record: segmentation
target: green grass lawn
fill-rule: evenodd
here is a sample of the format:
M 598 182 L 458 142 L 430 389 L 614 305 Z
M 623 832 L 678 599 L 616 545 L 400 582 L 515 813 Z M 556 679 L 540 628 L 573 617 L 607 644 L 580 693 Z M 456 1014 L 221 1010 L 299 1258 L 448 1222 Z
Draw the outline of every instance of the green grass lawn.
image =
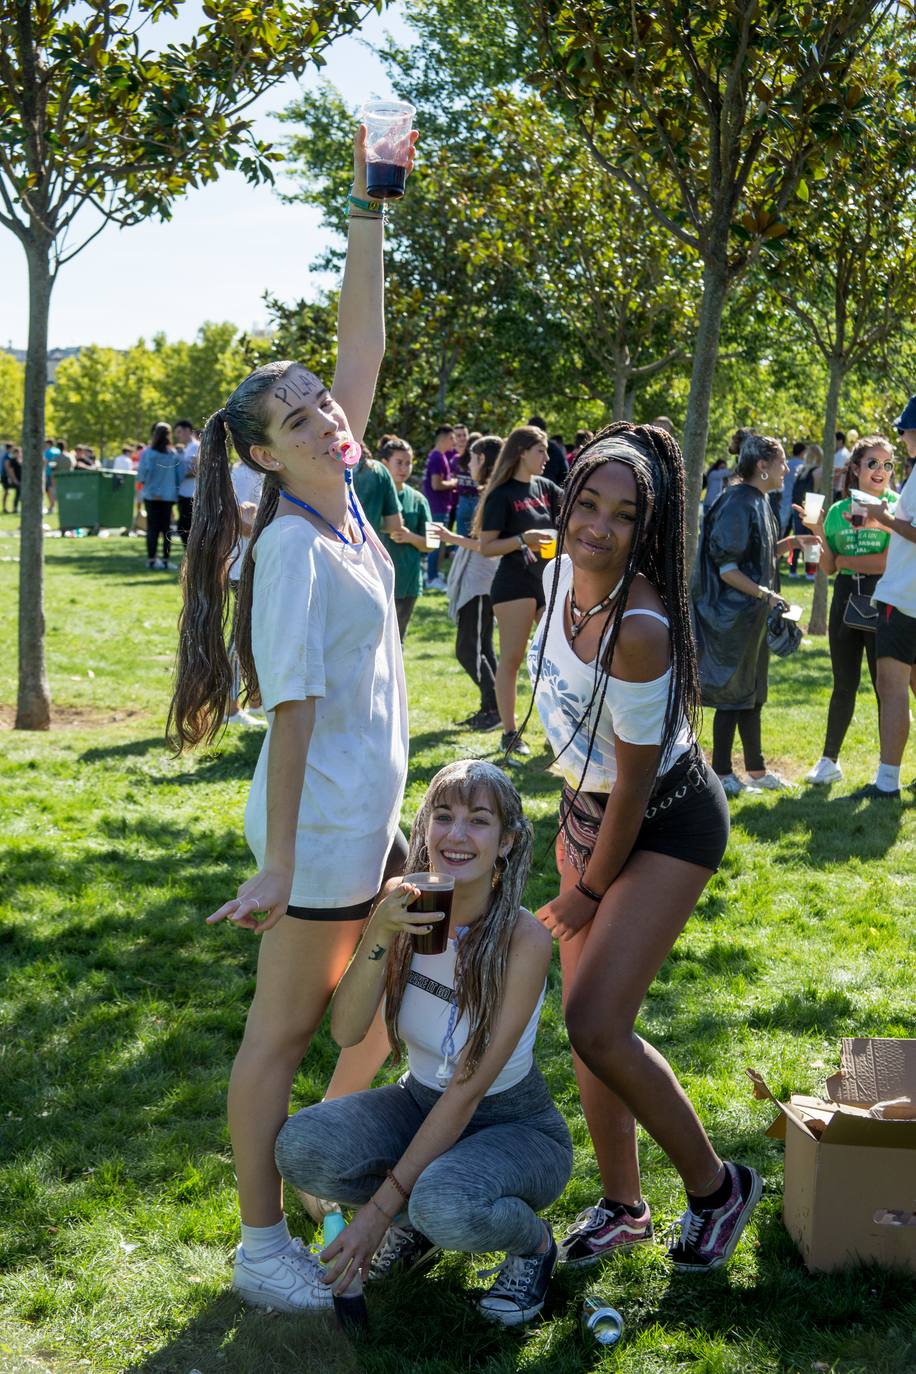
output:
M 58 725 L 45 736 L 4 731 L 2 757 L 3 876 L 0 891 L 3 990 L 0 1011 L 0 1370 L 104 1374 L 304 1374 L 422 1374 L 607 1371 L 766 1374 L 775 1371 L 912 1374 L 916 1367 L 916 1286 L 912 1277 L 865 1268 L 830 1277 L 807 1274 L 781 1224 L 782 1146 L 763 1137 L 773 1111 L 752 1099 L 744 1067 L 759 1067 L 777 1094 L 822 1090 L 844 1034 L 916 1036 L 913 884 L 916 829 L 912 804 L 848 808 L 810 790 L 738 800 L 726 862 L 649 993 L 640 1022 L 642 1033 L 669 1056 L 722 1153 L 752 1162 L 765 1176 L 764 1198 L 729 1269 L 701 1280 L 669 1273 L 661 1247 L 612 1262 L 586 1278 L 557 1277 L 546 1319 L 521 1336 L 487 1326 L 466 1299 L 486 1258 L 447 1257 L 425 1278 L 372 1292 L 372 1341 L 354 1348 L 323 1320 L 291 1319 L 245 1310 L 227 1290 L 238 1217 L 223 1106 L 227 1077 L 253 987 L 255 939 L 202 921 L 252 869 L 242 834 L 242 811 L 261 733 L 234 734 L 210 751 L 174 761 L 162 746 L 179 598 L 175 574 L 145 572 L 141 540 L 49 540 L 47 564 L 48 660 Z M 454 661 L 442 595 L 420 601 L 406 646 L 413 745 L 404 822 L 409 822 L 430 776 L 448 760 L 495 749 L 495 736 L 470 736 L 450 724 L 476 707 L 474 690 Z M 773 667 L 764 736 L 769 761 L 798 779 L 820 754 L 829 682 L 826 643 L 819 639 Z M 577 1152 L 573 1180 L 549 1216 L 561 1226 L 600 1191 L 569 1060 L 555 973 L 539 1039 L 539 1060 L 570 1123 Z M 539 838 L 528 903 L 536 907 L 556 890 L 550 847 L 558 788 L 537 748 L 518 778 Z M 15 697 L 17 541 L 7 518 L 0 520 L 1 720 L 9 725 Z M 576 1321 L 581 1295 L 595 1286 L 621 1309 L 626 1338 L 613 1355 L 583 1344 Z M 678 1179 L 651 1139 L 641 1137 L 646 1192 L 661 1232 L 683 1209 Z M 870 778 L 875 758 L 876 711 L 865 689 L 844 753 L 844 791 Z M 295 1106 L 319 1099 L 334 1062 L 335 1049 L 322 1031 L 296 1081 Z M 292 1227 L 308 1237 L 311 1228 L 292 1202 Z

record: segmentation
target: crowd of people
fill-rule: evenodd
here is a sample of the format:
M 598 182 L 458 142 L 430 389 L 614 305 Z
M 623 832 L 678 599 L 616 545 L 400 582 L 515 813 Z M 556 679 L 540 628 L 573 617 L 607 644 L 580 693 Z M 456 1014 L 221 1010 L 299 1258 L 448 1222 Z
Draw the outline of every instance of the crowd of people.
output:
M 761 792 L 786 784 L 764 764 L 760 735 L 769 654 L 795 646 L 778 578 L 783 555 L 822 556 L 876 605 L 874 657 L 881 708 L 881 766 L 864 796 L 890 796 L 901 721 L 885 692 L 909 680 L 916 651 L 916 562 L 912 481 L 891 506 L 885 439 L 868 435 L 849 451 L 841 500 L 825 520 L 807 503 L 789 503 L 802 529 L 783 521 L 787 456 L 777 439 L 746 432 L 706 508 L 692 585 L 687 584 L 685 467 L 669 420 L 613 424 L 565 449 L 536 415 L 504 436 L 440 426 L 417 486 L 410 443 L 386 434 L 372 457 L 363 439 L 384 351 L 382 208 L 366 196 L 363 131 L 356 136 L 347 257 L 340 296 L 337 370 L 330 387 L 299 362 L 270 363 L 244 378 L 204 428 L 198 455 L 169 737 L 177 751 L 214 739 L 241 706 L 263 711 L 267 729 L 246 805 L 245 831 L 257 869 L 207 920 L 253 931 L 260 939 L 255 993 L 229 1083 L 229 1122 L 242 1217 L 232 1285 L 250 1303 L 296 1312 L 327 1309 L 334 1294 L 431 1264 L 442 1249 L 505 1253 L 477 1307 L 491 1321 L 517 1326 L 540 1312 L 557 1262 L 580 1268 L 654 1239 L 635 1149 L 639 1121 L 682 1177 L 687 1206 L 667 1252 L 674 1269 L 703 1274 L 727 1264 L 762 1192 L 756 1170 L 719 1153 L 668 1061 L 634 1030 L 642 1000 L 721 861 L 728 843 L 733 737 L 739 731 L 751 784 Z M 501 730 L 499 765 L 475 757 L 449 764 L 430 781 L 407 840 L 398 825 L 411 754 L 401 646 L 422 589 L 446 595 L 459 660 L 481 693 L 468 727 Z M 601 1194 L 557 1238 L 543 1216 L 571 1177 L 571 1138 L 537 1065 L 537 1032 L 553 938 L 559 939 L 564 1011 L 579 1092 L 600 1172 Z M 533 846 L 518 779 L 530 712 L 539 714 L 559 776 L 555 895 L 535 914 L 522 906 Z M 292 1080 L 328 1005 L 340 1056 L 322 1100 L 289 1116 Z M 317 1216 L 336 1205 L 354 1209 L 349 1223 L 318 1258 L 290 1233 L 282 1204 L 285 1181 Z M 825 754 L 839 753 L 854 668 L 844 608 Z M 701 705 L 716 708 L 712 766 L 697 743 Z M 387 1054 L 408 1062 L 396 1085 L 371 1086 Z M 516 678 L 525 662 L 533 689 L 528 717 L 517 719 Z M 916 398 L 898 420 L 909 453 L 916 452 Z

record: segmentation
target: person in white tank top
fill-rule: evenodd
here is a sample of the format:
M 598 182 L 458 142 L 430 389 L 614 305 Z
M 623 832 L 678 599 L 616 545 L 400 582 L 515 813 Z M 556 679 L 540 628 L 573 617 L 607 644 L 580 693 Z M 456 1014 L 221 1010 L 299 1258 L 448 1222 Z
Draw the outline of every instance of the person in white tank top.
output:
M 282 1176 L 294 1187 L 359 1208 L 345 1232 L 322 1253 L 329 1283 L 342 1292 L 356 1273 L 377 1278 L 429 1263 L 441 1248 L 469 1252 L 506 1251 L 494 1283 L 477 1305 L 484 1316 L 508 1326 L 527 1322 L 541 1310 L 558 1253 L 550 1228 L 537 1214 L 559 1196 L 572 1171 L 570 1135 L 533 1060 L 533 1047 L 551 955 L 550 935 L 520 903 L 531 861 L 532 833 L 517 792 L 503 772 L 484 761 L 453 762 L 435 776 L 413 824 L 406 879 L 392 880 L 375 909 L 332 1002 L 332 1035 L 342 1047 L 361 1041 L 382 1002 L 393 1053 L 406 1048 L 409 1068 L 399 1083 L 317 1104 L 295 1114 L 277 1136 L 276 1159 Z M 444 954 L 415 954 L 410 936 L 431 930 L 431 918 L 409 909 L 419 892 L 408 876 L 430 871 L 454 879 L 448 943 Z
M 695 742 L 699 689 L 685 578 L 685 473 L 674 437 L 659 427 L 613 423 L 580 451 L 565 488 L 558 533 L 561 556 L 544 572 L 548 606 L 528 656 L 535 702 L 564 780 L 557 856 L 561 892 L 537 914 L 560 941 L 565 1015 L 579 1088 L 602 1179 L 603 1196 L 581 1214 L 559 1248 L 561 1261 L 578 1268 L 653 1238 L 650 1211 L 642 1196 L 635 1131 L 638 1120 L 667 1154 L 683 1178 L 688 1204 L 670 1259 L 678 1269 L 713 1270 L 727 1261 L 761 1192 L 755 1171 L 720 1159 L 672 1070 L 659 1053 L 635 1034 L 634 1024 L 645 994 L 722 858 L 730 829 L 725 794 Z

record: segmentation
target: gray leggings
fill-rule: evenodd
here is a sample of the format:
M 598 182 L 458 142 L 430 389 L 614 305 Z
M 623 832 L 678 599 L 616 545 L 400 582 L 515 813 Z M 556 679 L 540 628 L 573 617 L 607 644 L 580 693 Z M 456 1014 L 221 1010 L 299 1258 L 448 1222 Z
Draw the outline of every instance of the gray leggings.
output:
M 560 1196 L 572 1172 L 572 1147 L 568 1128 L 554 1104 L 540 1071 L 534 1066 L 523 1081 L 504 1092 L 483 1098 L 458 1142 L 428 1165 L 413 1187 L 408 1208 L 411 1225 L 444 1249 L 466 1252 L 505 1252 L 526 1255 L 536 1252 L 543 1239 L 543 1227 L 535 1214 Z M 323 1102 L 297 1112 L 281 1129 L 275 1147 L 276 1164 L 283 1178 L 300 1189 L 343 1204 L 365 1204 L 403 1154 L 441 1094 L 406 1074 L 398 1083 Z

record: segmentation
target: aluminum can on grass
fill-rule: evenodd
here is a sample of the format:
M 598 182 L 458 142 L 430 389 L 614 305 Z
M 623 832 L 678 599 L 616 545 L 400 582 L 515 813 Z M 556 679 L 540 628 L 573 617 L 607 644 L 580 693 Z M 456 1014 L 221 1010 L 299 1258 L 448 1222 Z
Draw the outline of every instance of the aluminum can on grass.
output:
M 623 1320 L 619 1312 L 607 1303 L 600 1295 L 590 1294 L 585 1297 L 582 1308 L 581 1321 L 583 1333 L 594 1343 L 606 1348 L 612 1347 L 618 1343 L 623 1333 Z

